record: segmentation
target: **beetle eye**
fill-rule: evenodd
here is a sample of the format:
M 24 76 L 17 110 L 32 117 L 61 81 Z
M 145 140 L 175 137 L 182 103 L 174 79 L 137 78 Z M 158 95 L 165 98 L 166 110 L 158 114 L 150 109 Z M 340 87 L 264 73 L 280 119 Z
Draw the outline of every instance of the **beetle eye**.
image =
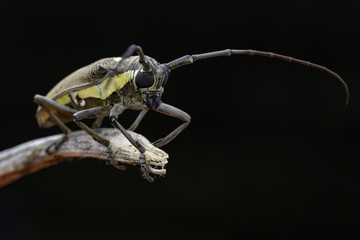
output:
M 164 88 L 167 83 L 169 74 L 168 76 L 167 74 L 164 78 L 162 86 L 163 86 Z
M 154 79 L 153 75 L 149 74 L 143 74 L 143 73 L 139 71 L 135 78 L 135 82 L 138 87 L 142 88 L 146 88 L 151 87 L 154 83 Z

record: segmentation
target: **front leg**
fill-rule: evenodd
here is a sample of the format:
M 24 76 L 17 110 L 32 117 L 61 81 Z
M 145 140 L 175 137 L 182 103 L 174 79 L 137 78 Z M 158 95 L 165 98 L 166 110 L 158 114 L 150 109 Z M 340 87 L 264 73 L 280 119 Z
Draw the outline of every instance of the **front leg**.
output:
M 149 182 L 153 182 L 155 180 L 150 176 L 149 172 L 150 172 L 148 164 L 146 161 L 145 156 L 145 149 L 140 142 L 135 140 L 127 131 L 117 120 L 118 115 L 122 114 L 126 108 L 123 104 L 119 103 L 118 103 L 113 106 L 113 107 L 110 112 L 110 117 L 109 115 L 110 120 L 114 126 L 115 127 L 122 132 L 125 137 L 130 141 L 132 145 L 138 149 L 140 153 L 140 160 L 141 170 L 143 174 L 143 175 Z
M 156 111 L 163 114 L 181 119 L 181 120 L 185 122 L 182 124 L 173 131 L 163 138 L 156 140 L 158 141 L 153 142 L 154 147 L 159 147 L 163 146 L 167 144 L 175 138 L 181 132 L 189 125 L 191 118 L 187 113 L 173 106 L 163 103 L 161 103 L 159 107 L 154 111 Z

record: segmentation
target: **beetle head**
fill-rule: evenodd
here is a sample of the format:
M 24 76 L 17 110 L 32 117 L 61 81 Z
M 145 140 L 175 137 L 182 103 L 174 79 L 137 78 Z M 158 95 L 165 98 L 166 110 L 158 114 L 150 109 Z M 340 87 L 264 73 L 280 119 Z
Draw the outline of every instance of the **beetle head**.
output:
M 139 69 L 136 73 L 133 79 L 133 84 L 135 88 L 142 98 L 143 100 L 150 109 L 158 108 L 161 102 L 161 97 L 168 79 L 168 76 L 170 72 L 167 66 L 163 64 L 159 64 L 156 60 L 152 59 L 153 58 L 146 57 L 149 63 L 149 69 L 145 69 L 141 64 Z

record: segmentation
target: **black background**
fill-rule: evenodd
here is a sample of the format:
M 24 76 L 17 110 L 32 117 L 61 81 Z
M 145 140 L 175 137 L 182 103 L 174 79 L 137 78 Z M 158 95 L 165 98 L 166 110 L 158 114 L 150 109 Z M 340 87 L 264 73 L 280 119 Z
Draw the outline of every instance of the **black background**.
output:
M 180 239 L 210 238 L 223 239 L 253 239 L 257 237 L 284 239 L 302 238 L 333 239 L 356 238 L 359 212 L 358 194 L 359 96 L 359 17 L 360 3 L 356 1 L 251 1 L 198 2 L 194 1 L 71 1 L 41 2 L 1 1 L 1 55 L 2 59 L 1 86 L 1 150 L 29 140 L 61 132 L 58 128 L 39 129 L 34 117 L 36 106 L 31 99 L 36 94 L 46 94 L 58 81 L 71 72 L 100 58 L 120 55 L 132 42 L 141 45 L 146 54 L 164 63 L 184 55 L 231 48 L 270 51 L 322 64 L 340 74 L 350 87 L 350 104 L 345 108 L 344 91 L 335 78 L 321 71 L 281 61 L 258 57 L 236 56 L 205 60 L 173 71 L 162 100 L 182 109 L 192 116 L 192 123 L 178 138 L 163 148 L 170 156 L 166 176 L 150 184 L 141 178 L 138 167 L 129 167 L 127 171 L 121 172 L 99 161 L 91 159 L 63 163 L 28 176 L 0 190 L 0 239 L 103 239 L 116 238 L 153 239 L 157 238 Z M 152 112 L 147 115 L 137 131 L 154 140 L 165 135 L 182 122 Z M 136 115 L 127 111 L 120 120 L 126 127 Z

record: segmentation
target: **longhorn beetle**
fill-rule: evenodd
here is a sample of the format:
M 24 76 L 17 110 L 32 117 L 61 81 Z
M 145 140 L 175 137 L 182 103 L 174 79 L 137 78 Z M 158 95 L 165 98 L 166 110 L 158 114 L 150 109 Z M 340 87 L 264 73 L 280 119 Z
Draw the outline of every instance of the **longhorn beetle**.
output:
M 140 110 L 139 115 L 128 130 L 134 131 L 149 110 L 154 110 L 163 114 L 181 119 L 183 123 L 165 137 L 153 142 L 154 147 L 160 147 L 166 145 L 189 125 L 191 117 L 183 111 L 173 106 L 162 102 L 161 98 L 171 70 L 204 59 L 223 56 L 238 55 L 254 55 L 279 59 L 300 64 L 327 72 L 340 81 L 345 91 L 347 105 L 349 98 L 348 87 L 338 74 L 320 65 L 283 55 L 268 52 L 253 50 L 234 50 L 230 49 L 205 53 L 184 56 L 167 63 L 161 64 L 151 57 L 145 56 L 141 47 L 136 45 L 131 45 L 121 57 L 117 57 L 101 59 L 70 74 L 61 81 L 45 96 L 35 95 L 34 100 L 39 106 L 36 113 L 37 122 L 40 127 L 50 127 L 57 124 L 65 134 L 63 142 L 71 130 L 64 124 L 72 120 L 98 142 L 108 148 L 109 154 L 109 163 L 117 168 L 121 168 L 116 161 L 111 158 L 111 151 L 109 147 L 110 141 L 91 129 L 101 127 L 103 117 L 108 116 L 114 127 L 120 130 L 124 135 L 139 151 L 140 168 L 145 178 L 152 183 L 153 179 L 150 173 L 157 174 L 145 158 L 145 148 L 131 137 L 125 129 L 116 119 L 127 109 Z M 89 127 L 81 121 L 90 118 L 95 118 L 92 128 Z M 59 147 L 62 142 L 58 142 L 55 149 Z M 135 52 L 138 56 L 132 56 Z

